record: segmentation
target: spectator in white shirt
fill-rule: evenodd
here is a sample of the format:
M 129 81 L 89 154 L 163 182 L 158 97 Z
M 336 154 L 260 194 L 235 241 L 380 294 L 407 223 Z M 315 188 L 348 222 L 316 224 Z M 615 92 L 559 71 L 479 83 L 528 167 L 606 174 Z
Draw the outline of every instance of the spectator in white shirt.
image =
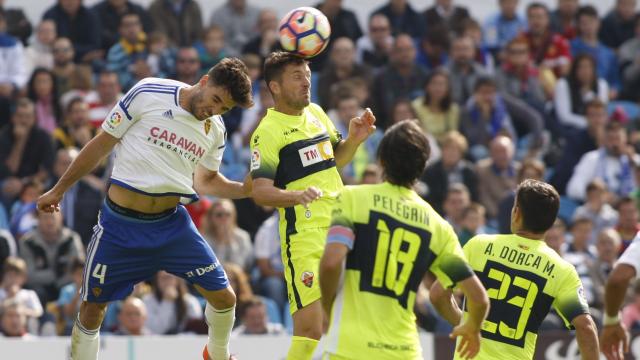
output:
M 3 61 L 0 61 L 0 96 L 5 97 L 11 96 L 14 92 L 23 88 L 26 83 L 28 78 L 24 60 L 24 50 L 20 41 L 6 33 L 6 21 L 4 13 L 0 12 L 0 57 Z
M 51 70 L 53 67 L 53 43 L 57 36 L 56 25 L 54 21 L 49 19 L 41 21 L 37 28 L 35 36 L 30 45 L 25 50 L 25 65 L 27 76 L 31 74 L 35 68 L 42 67 Z
M 117 330 L 112 334 L 116 335 L 139 336 L 152 334 L 150 330 L 145 325 L 147 317 L 147 311 L 144 302 L 138 298 L 130 296 L 122 302 L 119 314 L 118 315 L 118 321 L 119 325 Z
M 609 192 L 618 197 L 629 195 L 637 187 L 634 176 L 634 170 L 640 159 L 627 144 L 627 130 L 618 122 L 607 123 L 605 130 L 604 143 L 600 148 L 586 153 L 580 160 L 574 169 L 573 174 L 567 186 L 567 194 L 570 198 L 581 201 L 585 199 L 587 184 L 598 177 L 605 183 Z
M 373 14 L 369 20 L 369 26 L 368 33 L 356 41 L 356 61 L 361 64 L 367 64 L 375 70 L 380 69 L 388 63 L 389 57 L 393 42 L 393 37 L 391 34 L 391 27 L 388 18 L 382 14 Z
M 258 297 L 253 297 L 245 304 L 241 310 L 241 324 L 233 331 L 233 335 L 279 335 L 285 333 L 284 329 L 280 323 L 270 323 L 268 320 L 265 303 Z
M 253 36 L 257 29 L 258 17 L 260 13 L 260 9 L 249 4 L 247 0 L 228 0 L 225 4 L 214 10 L 210 19 L 210 25 L 217 25 L 225 30 L 225 42 L 228 46 L 230 51 L 230 55 L 236 55 L 240 54 L 243 47 Z
M 203 230 L 203 235 L 214 251 L 217 257 L 221 263 L 228 262 L 241 266 L 245 272 L 249 272 L 253 264 L 253 247 L 248 233 L 237 226 L 237 214 L 235 206 L 232 201 L 226 199 L 222 199 L 214 202 L 207 212 L 202 224 Z
M 10 301 L 0 307 L 0 336 L 27 339 L 32 337 L 27 331 L 27 318 L 24 307 L 18 302 L 14 301 Z
M 182 332 L 190 320 L 198 319 L 202 319 L 203 315 L 203 311 L 198 301 L 193 295 L 189 294 L 185 281 L 177 277 L 164 271 L 159 271 L 151 282 L 151 292 L 142 298 L 147 310 L 147 316 L 145 325 L 153 334 L 176 334 Z
M 278 229 L 279 214 L 276 210 L 272 216 L 265 220 L 258 230 L 255 237 L 255 250 L 256 264 L 260 273 L 259 286 L 258 285 L 259 293 L 275 301 L 281 310 L 287 302 L 286 284 L 284 280 L 283 273 L 284 267 L 282 261 L 280 239 Z
M 562 125 L 571 128 L 582 129 L 586 128 L 588 124 L 585 116 L 587 103 L 596 98 L 600 99 L 602 102 L 607 103 L 609 95 L 609 87 L 606 81 L 602 78 L 598 78 L 595 60 L 589 54 L 582 54 L 573 59 L 571 66 L 570 73 L 566 78 L 562 78 L 557 81 L 555 90 L 554 103 L 557 118 Z
M 15 300 L 22 308 L 22 313 L 27 317 L 28 329 L 31 334 L 38 335 L 38 319 L 43 313 L 43 307 L 35 291 L 22 288 L 27 279 L 27 266 L 25 261 L 17 257 L 9 257 L 3 266 L 4 270 L 0 290 L 0 305 Z
M 601 179 L 596 178 L 587 185 L 586 192 L 586 203 L 577 208 L 574 214 L 574 218 L 590 218 L 593 224 L 593 228 L 589 243 L 591 245 L 595 245 L 598 234 L 606 228 L 614 227 L 618 220 L 618 212 L 610 205 L 606 202 L 607 194 L 607 187 Z

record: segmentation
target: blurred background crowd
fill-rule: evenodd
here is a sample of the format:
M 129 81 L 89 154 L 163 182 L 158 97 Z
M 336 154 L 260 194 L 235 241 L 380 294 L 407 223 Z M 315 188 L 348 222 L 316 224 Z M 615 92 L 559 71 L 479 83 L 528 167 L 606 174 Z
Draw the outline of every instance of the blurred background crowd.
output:
M 555 8 L 529 1 L 523 14 L 517 11 L 519 0 L 491 0 L 496 13 L 482 20 L 452 0 L 435 0 L 423 8 L 415 8 L 405 0 L 391 0 L 379 8 L 371 8 L 367 23 L 362 24 L 342 0 L 324 0 L 315 5 L 328 17 L 333 31 L 328 49 L 312 60 L 312 100 L 322 106 L 344 136 L 350 120 L 369 106 L 377 117 L 378 130 L 359 149 L 352 163 L 340 170 L 346 184 L 377 183 L 383 178 L 375 162 L 377 146 L 386 127 L 405 119 L 416 119 L 431 139 L 432 158 L 416 189 L 455 229 L 462 244 L 478 233 L 508 233 L 515 186 L 525 178 L 547 179 L 563 195 L 560 216 L 546 237 L 547 244 L 576 266 L 596 320 L 601 316 L 604 283 L 615 261 L 640 229 L 640 126 L 640 21 L 636 0 L 617 0 L 606 14 L 576 0 L 557 0 Z M 235 109 L 224 115 L 229 140 L 221 170 L 228 178 L 241 181 L 248 172 L 250 135 L 273 102 L 261 77 L 262 63 L 269 52 L 278 49 L 278 12 L 243 0 L 229 0 L 210 14 L 204 14 L 195 0 L 153 0 L 148 8 L 127 0 L 104 0 L 90 7 L 79 0 L 53 0 L 37 22 L 31 23 L 20 8 L 5 8 L 0 0 L 0 325 L 3 336 L 68 335 L 81 300 L 78 294 L 87 247 L 109 181 L 110 159 L 71 188 L 62 201 L 60 214 L 37 214 L 34 201 L 55 183 L 86 143 L 96 134 L 106 114 L 135 82 L 149 76 L 172 78 L 192 85 L 224 56 L 239 56 L 249 68 L 256 105 L 249 110 Z M 225 267 L 238 298 L 236 334 L 276 334 L 291 330 L 277 227 L 278 213 L 247 200 L 233 201 L 205 198 L 188 206 L 192 218 Z M 203 301 L 183 280 L 163 271 L 135 288 L 131 297 L 110 307 L 102 331 L 127 335 L 207 333 L 203 318 Z M 435 315 L 425 288 L 420 290 L 416 306 L 419 325 L 428 331 L 447 332 L 447 324 Z M 622 319 L 629 328 L 640 327 L 640 285 L 630 291 Z M 551 329 L 563 326 L 557 315 L 550 315 L 542 328 Z

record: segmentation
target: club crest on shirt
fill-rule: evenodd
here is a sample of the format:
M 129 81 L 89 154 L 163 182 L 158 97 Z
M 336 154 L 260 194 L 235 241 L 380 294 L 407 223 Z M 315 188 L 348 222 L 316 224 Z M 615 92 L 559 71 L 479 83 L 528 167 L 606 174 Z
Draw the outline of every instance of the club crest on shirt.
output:
M 324 127 L 322 123 L 315 117 L 313 116 L 309 116 L 310 122 L 315 125 L 315 126 L 319 128 L 324 129 Z
M 302 273 L 301 280 L 302 282 L 306 287 L 311 288 L 313 284 L 314 278 L 314 273 L 312 272 L 306 271 Z
M 204 123 L 204 127 L 205 133 L 207 136 L 211 128 L 211 121 L 210 119 L 206 119 Z
M 122 114 L 118 111 L 113 112 L 107 121 L 108 125 L 109 125 L 113 128 L 115 128 L 119 126 L 122 121 Z
M 96 298 L 99 297 L 102 291 L 102 289 L 98 287 L 94 287 L 93 289 L 92 287 L 92 292 L 93 294 Z
M 581 303 L 588 306 L 587 304 L 588 304 L 584 290 L 582 286 L 580 286 L 577 291 L 578 297 Z
M 251 158 L 251 164 L 250 169 L 251 171 L 259 169 L 261 164 L 261 155 L 259 151 L 257 150 L 253 150 Z

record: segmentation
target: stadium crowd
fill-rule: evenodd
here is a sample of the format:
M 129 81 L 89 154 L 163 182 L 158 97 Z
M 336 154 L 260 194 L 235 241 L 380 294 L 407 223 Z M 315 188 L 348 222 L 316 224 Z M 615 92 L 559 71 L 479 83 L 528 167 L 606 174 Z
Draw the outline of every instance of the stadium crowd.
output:
M 328 50 L 311 60 L 313 101 L 321 105 L 345 136 L 350 120 L 369 106 L 377 116 L 378 131 L 359 148 L 353 162 L 340 170 L 346 184 L 381 182 L 381 174 L 376 162 L 376 150 L 385 128 L 403 119 L 416 119 L 432 141 L 432 160 L 415 189 L 452 224 L 462 244 L 478 233 L 508 233 L 515 186 L 525 178 L 546 179 L 563 195 L 560 216 L 544 240 L 577 268 L 596 322 L 602 314 L 604 283 L 616 260 L 640 229 L 640 20 L 636 0 L 618 0 L 606 15 L 576 0 L 558 0 L 555 10 L 533 1 L 522 15 L 517 12 L 519 0 L 494 0 L 498 12 L 481 20 L 452 0 L 438 0 L 426 9 L 415 9 L 405 0 L 392 0 L 370 13 L 367 24 L 359 24 L 355 15 L 338 0 L 325 0 L 316 5 L 330 20 L 332 32 Z M 86 250 L 109 181 L 110 159 L 66 192 L 59 213 L 48 214 L 35 211 L 35 199 L 55 184 L 122 95 L 138 81 L 149 76 L 169 78 L 192 84 L 225 56 L 238 56 L 247 64 L 254 86 L 255 107 L 245 110 L 236 108 L 223 115 L 229 138 L 220 172 L 241 182 L 249 170 L 251 134 L 274 101 L 260 77 L 265 56 L 278 48 L 278 13 L 243 0 L 229 0 L 211 14 L 203 14 L 196 0 L 154 0 L 147 9 L 129 0 L 104 0 L 89 8 L 79 0 L 59 0 L 45 10 L 39 23 L 31 24 L 20 8 L 7 9 L 0 0 L 0 323 L 1 334 L 14 337 L 69 335 L 79 304 Z M 256 205 L 250 199 L 235 201 L 204 198 L 187 206 L 194 222 L 223 263 L 238 298 L 237 334 L 277 334 L 291 330 L 278 233 L 278 213 Z M 102 330 L 116 334 L 139 335 L 149 334 L 206 333 L 203 312 L 204 301 L 181 278 L 162 272 L 136 287 L 131 297 L 110 307 Z M 415 303 L 420 326 L 429 331 L 444 332 L 450 329 L 429 304 L 427 290 L 422 288 Z M 622 320 L 628 328 L 640 328 L 640 287 L 639 283 L 630 292 Z M 544 329 L 561 328 L 562 321 L 552 314 L 545 322 Z

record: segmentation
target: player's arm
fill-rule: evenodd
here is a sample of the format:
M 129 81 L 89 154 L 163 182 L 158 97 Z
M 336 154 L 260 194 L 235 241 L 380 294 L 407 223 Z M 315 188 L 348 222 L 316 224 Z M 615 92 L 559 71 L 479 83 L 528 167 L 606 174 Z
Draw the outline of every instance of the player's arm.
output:
M 347 138 L 339 143 L 334 152 L 335 159 L 337 167 L 342 167 L 348 164 L 352 159 L 360 144 L 366 140 L 376 129 L 374 124 L 376 119 L 370 109 L 367 109 L 362 116 L 351 119 L 349 126 L 349 134 Z
M 325 312 L 329 317 L 335 298 L 340 278 L 342 274 L 344 261 L 349 250 L 349 249 L 345 244 L 339 243 L 330 243 L 326 245 L 320 265 L 320 271 L 319 275 L 322 305 Z
M 440 282 L 436 280 L 430 289 L 429 296 L 430 301 L 438 313 L 449 323 L 454 326 L 460 324 L 463 314 L 456 301 L 451 290 L 443 287 Z
M 600 340 L 600 346 L 603 353 L 608 360 L 620 360 L 624 359 L 624 353 L 629 352 L 629 338 L 626 330 L 620 321 L 619 316 L 619 311 L 622 306 L 627 289 L 630 283 L 636 277 L 636 271 L 634 267 L 625 263 L 618 263 L 610 274 L 606 284 L 605 293 L 605 318 Z
M 310 187 L 303 191 L 283 190 L 274 186 L 274 181 L 268 178 L 253 178 L 252 185 L 251 196 L 258 205 L 284 208 L 299 205 L 308 206 L 308 204 L 317 199 L 322 195 L 321 191 L 314 187 Z
M 330 316 L 333 304 L 337 291 L 344 266 L 345 259 L 349 251 L 353 249 L 355 240 L 355 229 L 352 218 L 353 202 L 352 195 L 348 188 L 345 188 L 335 201 L 332 213 L 332 219 L 331 226 L 328 232 L 327 237 L 324 254 L 321 260 L 319 272 L 322 306 L 327 316 Z
M 434 235 L 438 242 L 434 244 L 437 255 L 436 260 L 432 265 L 430 270 L 435 274 L 438 280 L 432 287 L 436 286 L 436 299 L 438 295 L 438 285 L 445 289 L 449 289 L 455 286 L 461 289 L 466 299 L 467 315 L 461 323 L 459 319 L 460 314 L 454 309 L 455 303 L 450 298 L 451 294 L 448 290 L 442 292 L 443 299 L 435 301 L 443 308 L 448 321 L 458 321 L 449 338 L 461 337 L 456 350 L 463 359 L 473 358 L 480 351 L 480 332 L 482 324 L 487 315 L 489 307 L 489 300 L 484 288 L 471 267 L 465 259 L 465 253 L 474 239 L 470 240 L 465 248 L 465 252 L 461 249 L 456 235 L 451 226 L 447 224 L 439 229 Z
M 599 359 L 598 339 L 596 327 L 590 315 L 588 314 L 583 314 L 574 318 L 571 322 L 576 331 L 576 337 L 580 351 L 581 357 L 584 360 L 595 360 Z
M 37 208 L 42 211 L 48 212 L 59 211 L 59 204 L 65 192 L 76 182 L 95 168 L 112 150 L 119 141 L 119 139 L 104 131 L 102 131 L 85 145 L 76 158 L 58 181 L 53 188 L 39 198 L 37 204 Z
M 462 359 L 471 359 L 479 352 L 481 339 L 480 332 L 482 324 L 488 313 L 489 307 L 489 300 L 485 290 L 477 276 L 473 275 L 463 280 L 458 282 L 457 287 L 461 289 L 466 299 L 467 311 L 468 315 L 465 320 L 454 328 L 449 337 L 453 339 L 460 337 L 460 341 L 456 350 Z
M 199 165 L 196 169 L 194 176 L 194 189 L 200 194 L 204 194 L 231 199 L 239 199 L 248 197 L 251 192 L 251 183 L 247 177 L 243 183 L 227 179 L 223 174 L 218 171 L 211 170 Z

